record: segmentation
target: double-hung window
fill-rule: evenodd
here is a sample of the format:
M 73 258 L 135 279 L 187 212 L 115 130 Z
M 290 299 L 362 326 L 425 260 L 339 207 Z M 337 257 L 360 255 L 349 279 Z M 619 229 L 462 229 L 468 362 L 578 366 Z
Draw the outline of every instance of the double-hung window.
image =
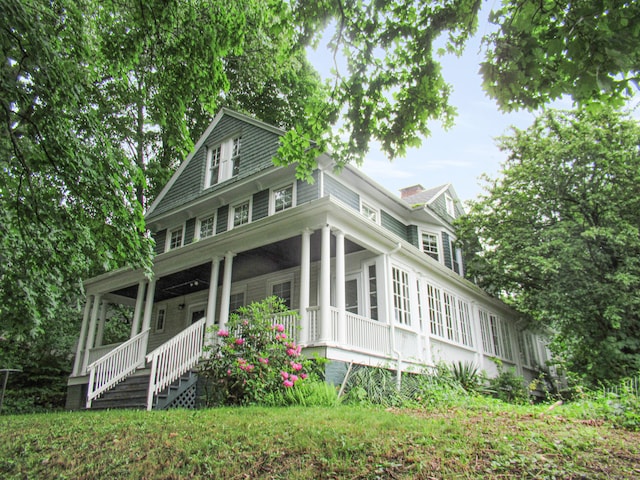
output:
M 170 230 L 167 236 L 167 240 L 166 249 L 167 251 L 175 249 L 181 247 L 183 244 L 183 236 L 184 238 L 183 230 L 183 226 Z
M 294 197 L 295 192 L 293 184 L 289 184 L 282 187 L 276 188 L 272 190 L 272 196 L 271 200 L 272 204 L 272 213 L 275 213 L 283 211 L 293 207 L 295 202 Z
M 215 233 L 215 213 L 206 217 L 199 219 L 198 238 L 202 239 L 213 236 Z
M 251 220 L 251 200 L 246 200 L 246 201 L 233 205 L 231 209 L 231 213 L 230 217 L 231 221 L 231 228 L 235 228 L 249 223 Z
M 229 139 L 216 146 L 207 148 L 206 167 L 205 188 L 209 188 L 234 176 L 238 175 L 240 171 L 241 151 L 241 137 L 237 136 Z
M 431 233 L 422 233 L 422 248 L 425 253 L 430 256 L 437 261 L 439 261 L 438 235 Z
M 278 297 L 278 298 L 282 299 L 287 308 L 291 308 L 292 302 L 292 283 L 291 279 L 286 281 L 272 284 L 271 289 L 271 294 Z

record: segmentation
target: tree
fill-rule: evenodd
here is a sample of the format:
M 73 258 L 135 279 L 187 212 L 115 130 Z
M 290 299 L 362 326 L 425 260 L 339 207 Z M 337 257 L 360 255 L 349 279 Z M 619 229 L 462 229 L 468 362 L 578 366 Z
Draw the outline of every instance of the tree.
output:
M 509 154 L 499 178 L 488 182 L 485 195 L 471 205 L 470 213 L 458 223 L 458 235 L 465 248 L 476 253 L 467 263 L 468 271 L 481 285 L 531 317 L 536 324 L 551 328 L 556 335 L 551 348 L 567 359 L 570 369 L 583 375 L 592 383 L 613 381 L 640 371 L 640 253 L 640 198 L 637 187 L 640 181 L 640 127 L 635 120 L 609 109 L 585 109 L 572 112 L 547 111 L 527 130 L 514 129 L 512 135 L 500 139 L 500 147 Z
M 502 7 L 491 13 L 490 21 L 500 27 L 497 31 L 486 36 L 487 52 L 486 59 L 481 68 L 486 90 L 505 111 L 522 107 L 535 109 L 566 94 L 571 96 L 575 102 L 582 104 L 594 101 L 619 106 L 638 88 L 638 74 L 640 70 L 640 3 L 633 1 L 603 0 L 558 1 L 554 0 L 526 1 L 503 0 Z

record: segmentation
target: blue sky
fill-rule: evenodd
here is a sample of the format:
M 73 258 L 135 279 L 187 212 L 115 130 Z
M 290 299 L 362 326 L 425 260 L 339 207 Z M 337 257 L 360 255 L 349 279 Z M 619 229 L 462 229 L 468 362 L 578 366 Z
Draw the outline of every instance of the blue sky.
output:
M 481 24 L 475 37 L 471 39 L 462 57 L 448 56 L 441 58 L 444 78 L 454 88 L 449 102 L 459 110 L 454 127 L 446 131 L 436 121 L 431 124 L 432 136 L 423 140 L 422 147 L 410 149 L 405 157 L 397 159 L 390 163 L 374 144 L 361 167 L 364 172 L 390 191 L 397 194 L 400 188 L 418 184 L 428 188 L 451 182 L 462 201 L 474 199 L 482 190 L 479 178 L 483 172 L 495 178 L 506 155 L 497 148 L 494 138 L 507 133 L 510 125 L 525 128 L 532 124 L 534 115 L 525 111 L 506 114 L 499 112 L 495 102 L 487 97 L 481 87 L 481 77 L 478 72 L 482 56 L 480 49 L 480 40 L 490 26 L 485 22 L 489 12 L 485 9 L 480 15 Z M 309 59 L 322 75 L 327 75 L 331 67 L 328 63 L 331 57 L 327 52 L 324 40 L 315 52 L 310 52 Z

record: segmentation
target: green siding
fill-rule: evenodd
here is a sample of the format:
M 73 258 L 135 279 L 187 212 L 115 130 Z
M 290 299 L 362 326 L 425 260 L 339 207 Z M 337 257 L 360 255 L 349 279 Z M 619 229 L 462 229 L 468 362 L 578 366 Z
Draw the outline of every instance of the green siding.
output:
M 319 198 L 319 193 L 318 170 L 315 170 L 312 175 L 314 183 L 309 183 L 305 181 L 301 180 L 297 180 L 296 191 L 296 205 L 301 205 L 310 202 Z
M 195 229 L 196 219 L 194 218 L 187 220 L 186 225 L 185 232 L 184 245 L 187 245 L 193 242 L 195 231 Z
M 401 222 L 393 217 L 383 210 L 381 212 L 381 225 L 388 230 L 397 235 L 404 240 L 408 240 L 407 235 L 407 229 L 406 225 Z
M 224 205 L 219 208 L 217 212 L 216 235 L 227 231 L 228 223 L 229 205 Z
M 264 129 L 231 116 L 224 115 L 204 143 L 194 154 L 190 161 L 156 207 L 151 216 L 152 217 L 194 200 L 206 193 L 203 191 L 206 166 L 206 151 L 208 147 L 214 147 L 232 137 L 242 136 L 241 158 L 239 174 L 206 190 L 207 193 L 239 180 L 263 169 L 273 166 L 272 160 L 276 153 L 279 146 L 279 135 L 271 131 Z
M 166 236 L 167 230 L 165 229 L 160 231 L 153 234 L 153 238 L 155 242 L 155 252 L 156 254 L 160 254 L 164 253 L 164 250 L 166 242 Z
M 444 263 L 447 268 L 451 269 L 453 268 L 452 261 L 451 242 L 449 234 L 446 232 L 442 232 L 443 251 Z
M 358 194 L 349 189 L 349 187 L 341 183 L 334 178 L 328 175 L 324 175 L 324 189 L 325 195 L 330 195 L 338 199 L 357 211 L 360 211 L 360 199 Z
M 269 206 L 269 190 L 267 189 L 253 195 L 252 218 L 251 216 L 252 222 L 268 216 Z
M 417 248 L 421 249 L 418 227 L 415 225 L 408 225 L 406 229 L 407 231 L 406 235 L 407 241 L 408 241 Z

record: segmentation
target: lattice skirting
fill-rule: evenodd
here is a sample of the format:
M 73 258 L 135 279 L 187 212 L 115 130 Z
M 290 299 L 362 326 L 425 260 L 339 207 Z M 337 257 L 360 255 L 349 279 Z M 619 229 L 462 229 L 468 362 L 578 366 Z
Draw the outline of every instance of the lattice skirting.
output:
M 179 408 L 186 409 L 196 409 L 196 385 L 195 383 L 184 391 L 169 404 L 166 408 L 169 409 Z

